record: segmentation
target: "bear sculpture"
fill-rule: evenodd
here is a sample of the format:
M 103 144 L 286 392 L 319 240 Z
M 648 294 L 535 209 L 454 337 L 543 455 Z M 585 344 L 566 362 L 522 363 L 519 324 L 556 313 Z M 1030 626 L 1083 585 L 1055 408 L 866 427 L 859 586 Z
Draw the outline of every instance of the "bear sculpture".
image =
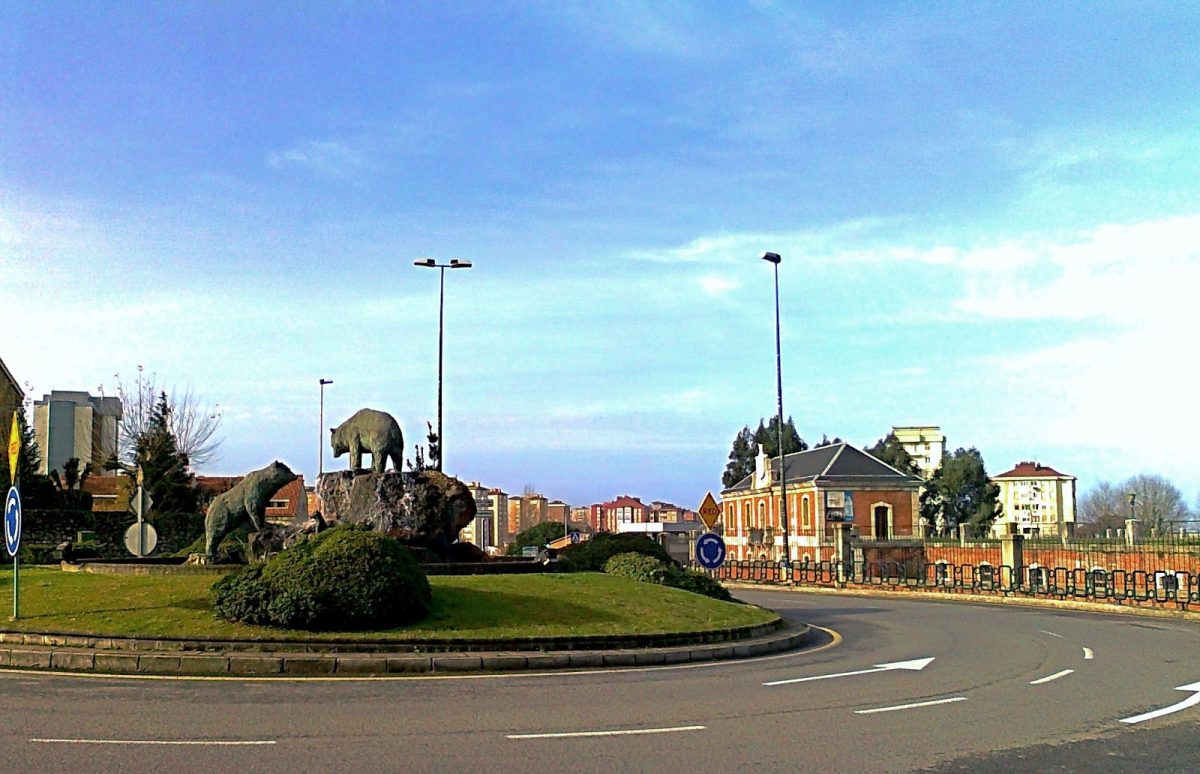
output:
M 331 428 L 331 445 L 335 459 L 348 452 L 350 456 L 351 471 L 357 473 L 361 468 L 363 451 L 372 455 L 372 473 L 383 473 L 389 457 L 396 471 L 402 471 L 403 438 L 401 430 L 393 416 L 383 412 L 364 407 L 336 428 Z
M 296 474 L 280 461 L 274 461 L 265 468 L 248 473 L 241 481 L 228 491 L 215 498 L 208 508 L 205 522 L 206 554 L 210 562 L 215 560 L 217 548 L 224 537 L 247 519 L 257 531 L 263 531 L 265 510 L 273 495 L 283 486 L 297 478 Z

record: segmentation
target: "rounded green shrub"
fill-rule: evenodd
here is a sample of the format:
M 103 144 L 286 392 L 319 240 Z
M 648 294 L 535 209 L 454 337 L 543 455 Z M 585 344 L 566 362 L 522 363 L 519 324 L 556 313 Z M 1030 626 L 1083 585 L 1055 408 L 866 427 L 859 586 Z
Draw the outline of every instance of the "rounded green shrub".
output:
M 663 584 L 667 576 L 669 566 L 656 557 L 632 552 L 615 555 L 606 561 L 603 569 L 605 573 L 644 582 Z
M 293 629 L 328 630 L 388 629 L 417 621 L 428 615 L 432 595 L 426 576 L 410 553 L 393 539 L 357 526 L 340 526 L 281 552 L 263 565 L 253 565 L 214 584 L 211 601 L 219 617 L 236 622 Z
M 723 601 L 732 602 L 737 602 L 720 583 L 704 573 L 669 566 L 665 585 L 699 594 Z
M 568 546 L 559 552 L 559 561 L 562 568 L 571 571 L 603 571 L 606 561 L 619 554 L 632 552 L 653 557 L 669 565 L 676 565 L 664 547 L 653 540 L 643 535 L 627 533 L 598 533 L 589 540 Z

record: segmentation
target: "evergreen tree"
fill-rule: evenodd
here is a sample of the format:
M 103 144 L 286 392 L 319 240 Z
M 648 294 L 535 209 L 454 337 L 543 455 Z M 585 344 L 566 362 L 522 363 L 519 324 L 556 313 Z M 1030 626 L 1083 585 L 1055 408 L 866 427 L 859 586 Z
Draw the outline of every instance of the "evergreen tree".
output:
M 865 448 L 865 451 L 881 461 L 903 472 L 918 476 L 920 475 L 918 466 L 904 447 L 898 440 L 894 433 L 889 432 L 887 436 L 878 440 L 874 446 Z
M 152 500 L 152 513 L 159 514 L 172 512 L 179 513 L 194 513 L 197 507 L 197 492 L 187 456 L 179 451 L 170 423 L 171 408 L 166 393 L 162 392 L 152 411 L 148 427 L 136 444 L 135 458 L 142 471 L 144 485 Z
M 932 524 L 936 524 L 939 515 L 945 516 L 946 525 L 968 524 L 979 526 L 990 525 L 1000 513 L 999 498 L 999 487 L 989 481 L 981 454 L 975 447 L 968 449 L 959 448 L 951 455 L 944 455 L 941 464 L 930 479 L 920 497 L 921 515 Z
M 725 471 L 722 477 L 722 484 L 727 488 L 732 486 L 753 472 L 755 451 L 752 446 L 753 437 L 748 427 L 743 427 L 734 440 Z
M 779 439 L 778 434 L 779 425 L 777 417 L 771 417 L 769 421 L 761 418 L 757 429 L 751 433 L 747 425 L 743 427 L 734 440 L 722 480 L 724 487 L 730 487 L 754 472 L 755 460 L 760 444 L 769 458 L 778 456 Z M 809 446 L 799 435 L 790 416 L 783 425 L 783 445 L 786 454 L 807 450 Z

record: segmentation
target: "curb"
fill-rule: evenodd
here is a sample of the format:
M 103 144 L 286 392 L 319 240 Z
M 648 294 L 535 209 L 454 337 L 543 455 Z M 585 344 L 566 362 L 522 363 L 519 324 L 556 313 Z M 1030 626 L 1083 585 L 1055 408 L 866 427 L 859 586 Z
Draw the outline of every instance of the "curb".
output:
M 1041 608 L 1064 609 L 1080 612 L 1125 616 L 1135 616 L 1200 622 L 1200 612 L 1136 606 L 1111 603 L 1048 599 L 1020 596 L 1004 596 L 928 591 L 913 591 L 901 588 L 856 588 L 829 586 L 811 586 L 776 584 L 765 584 L 731 581 L 722 581 L 722 585 L 729 589 L 799 593 L 827 594 L 872 597 L 900 596 L 906 599 L 969 603 Z
M 0 667 L 63 672 L 123 675 L 151 675 L 237 677 L 273 676 L 282 678 L 390 676 L 432 674 L 490 673 L 655 666 L 755 657 L 801 648 L 812 637 L 812 628 L 805 624 L 792 626 L 784 625 L 770 634 L 727 643 L 677 647 L 631 649 L 567 650 L 544 652 L 507 651 L 423 654 L 399 652 L 355 653 L 246 653 L 106 651 L 102 649 L 0 644 Z

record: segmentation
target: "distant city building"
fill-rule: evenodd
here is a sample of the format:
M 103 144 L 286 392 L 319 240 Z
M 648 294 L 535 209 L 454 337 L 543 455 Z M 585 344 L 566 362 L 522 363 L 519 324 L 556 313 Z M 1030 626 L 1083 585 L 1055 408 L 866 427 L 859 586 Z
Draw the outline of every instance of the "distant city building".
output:
M 117 452 L 119 422 L 122 417 L 121 399 L 114 397 L 93 397 L 87 392 L 55 390 L 34 403 L 34 427 L 41 455 L 40 473 L 47 474 L 53 470 L 62 471 L 66 462 L 72 458 L 79 458 L 81 466 L 91 463 L 93 476 L 115 475 L 115 471 L 105 471 L 104 466 Z
M 1027 535 L 1073 535 L 1076 518 L 1076 477 L 1056 471 L 1035 461 L 1021 461 L 1011 470 L 992 477 L 991 481 L 1000 487 L 999 501 L 1003 509 L 1001 516 L 993 523 L 993 533 L 1004 534 L 1013 531 Z
M 508 495 L 499 488 L 493 488 L 488 491 L 487 498 L 489 502 L 492 516 L 492 539 L 495 546 L 499 548 L 507 545 L 513 536 L 508 529 Z
M 618 532 L 621 524 L 641 524 L 649 521 L 649 507 L 638 498 L 627 495 L 622 495 L 611 501 L 590 506 L 587 521 L 588 525 L 596 532 Z
M 696 512 L 671 503 L 656 500 L 650 503 L 648 521 L 660 523 L 685 523 L 690 522 L 699 523 L 699 518 Z
M 923 478 L 930 479 L 941 463 L 945 450 L 946 440 L 939 426 L 892 426 L 892 433 L 916 464 Z
M 483 550 L 496 547 L 494 532 L 495 519 L 490 495 L 493 490 L 477 482 L 472 482 L 466 485 L 476 503 L 476 516 L 471 522 L 459 532 L 458 540 L 462 542 L 469 542 Z
M 519 533 L 535 525 L 547 520 L 549 500 L 540 494 L 533 493 L 526 495 L 508 497 L 508 529 L 510 539 Z
M 547 503 L 546 510 L 546 520 L 552 521 L 563 522 L 569 520 L 571 509 L 569 505 L 560 500 L 554 500 Z
M 900 472 L 845 442 L 786 455 L 786 468 L 789 558 L 795 562 L 832 560 L 833 528 L 828 522 L 850 522 L 860 538 L 882 540 L 912 536 L 921 479 Z M 783 559 L 783 537 L 780 459 L 768 457 L 760 447 L 753 473 L 721 492 L 723 513 L 720 518 L 729 558 L 777 561 Z

